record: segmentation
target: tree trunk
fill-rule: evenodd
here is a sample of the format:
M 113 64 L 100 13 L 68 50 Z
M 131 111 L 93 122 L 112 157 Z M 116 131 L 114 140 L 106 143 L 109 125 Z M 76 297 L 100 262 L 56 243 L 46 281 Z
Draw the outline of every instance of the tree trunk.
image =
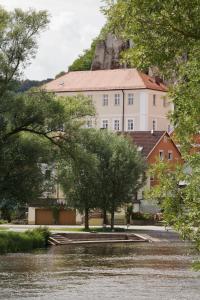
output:
M 114 208 L 112 208 L 111 215 L 111 230 L 115 229 L 114 228 L 114 216 L 115 212 Z
M 107 213 L 106 209 L 103 209 L 103 224 L 106 225 L 107 225 Z
M 89 209 L 87 208 L 85 208 L 85 230 L 89 230 Z

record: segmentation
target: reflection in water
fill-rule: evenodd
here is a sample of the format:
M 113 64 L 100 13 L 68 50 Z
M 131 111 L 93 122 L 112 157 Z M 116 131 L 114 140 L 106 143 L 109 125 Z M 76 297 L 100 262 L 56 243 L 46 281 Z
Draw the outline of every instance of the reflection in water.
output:
M 13 254 L 5 256 L 0 256 L 0 299 L 48 299 L 67 300 L 76 299 L 124 299 L 152 299 L 156 300 L 175 299 L 200 299 L 200 273 L 195 273 L 191 268 L 191 261 L 195 257 L 188 245 L 181 243 L 174 244 L 170 243 L 155 243 L 149 244 L 140 244 L 86 245 L 77 247 L 67 246 L 52 247 L 47 250 L 36 252 L 29 254 Z

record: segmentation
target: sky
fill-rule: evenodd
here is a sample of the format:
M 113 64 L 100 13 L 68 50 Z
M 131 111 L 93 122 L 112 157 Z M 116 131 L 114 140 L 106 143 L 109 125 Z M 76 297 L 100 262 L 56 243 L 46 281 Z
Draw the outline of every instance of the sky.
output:
M 38 40 L 38 46 L 39 46 L 36 58 L 32 60 L 31 65 L 26 68 L 24 78 L 39 80 L 49 78 L 53 78 L 61 71 L 67 71 L 69 65 L 86 49 L 90 47 L 92 39 L 98 35 L 105 22 L 105 17 L 100 13 L 100 8 L 102 5 L 102 0 L 0 0 L 0 5 L 9 11 L 15 8 L 21 8 L 25 10 L 29 8 L 33 8 L 37 10 L 47 10 L 50 15 L 50 23 L 47 30 L 41 34 Z

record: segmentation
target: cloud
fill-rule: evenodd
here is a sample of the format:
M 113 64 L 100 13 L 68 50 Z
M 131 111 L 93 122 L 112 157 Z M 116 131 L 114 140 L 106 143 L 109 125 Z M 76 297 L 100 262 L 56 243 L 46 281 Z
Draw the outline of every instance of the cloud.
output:
M 67 68 L 82 51 L 90 46 L 92 39 L 98 35 L 105 21 L 104 17 L 99 11 L 102 1 L 100 0 L 20 0 L 0 0 L 0 4 L 7 9 L 12 10 L 17 7 L 24 9 L 33 8 L 37 10 L 43 9 L 48 10 L 51 17 L 51 22 L 47 31 L 42 33 L 38 41 L 39 49 L 36 58 L 33 60 L 31 65 L 26 69 L 25 74 L 26 77 L 32 79 L 38 79 L 53 78 L 58 73 L 63 70 L 67 70 Z

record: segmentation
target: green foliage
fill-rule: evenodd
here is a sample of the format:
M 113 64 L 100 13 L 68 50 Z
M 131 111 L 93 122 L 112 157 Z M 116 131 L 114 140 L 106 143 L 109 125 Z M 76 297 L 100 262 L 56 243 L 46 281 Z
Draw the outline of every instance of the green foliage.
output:
M 48 17 L 46 11 L 42 11 L 36 12 L 32 10 L 25 12 L 20 9 L 16 9 L 12 12 L 7 12 L 2 8 L 0 8 L 0 21 L 1 25 L 0 32 L 0 42 L 1 46 L 0 55 L 0 76 L 6 84 L 10 82 L 10 80 L 19 75 L 21 70 L 29 63 L 30 59 L 34 57 L 36 52 L 37 47 L 36 38 L 40 32 L 46 28 L 48 23 Z
M 21 81 L 17 81 L 18 86 L 17 91 L 18 92 L 23 92 L 27 91 L 32 88 L 35 87 L 40 87 L 47 83 L 51 81 L 53 79 L 47 78 L 49 79 L 42 80 L 38 81 L 40 80 L 29 80 L 29 79 Z
M 92 63 L 95 51 L 97 40 L 96 38 L 92 43 L 90 49 L 84 50 L 84 53 L 77 58 L 68 69 L 70 71 L 83 71 L 90 70 L 91 68 Z
M 157 0 L 127 0 L 129 1 L 119 0 L 115 1 L 109 0 L 105 2 L 104 12 L 107 17 L 107 28 L 123 38 L 132 40 L 134 47 L 124 54 L 124 59 L 132 65 L 141 69 L 145 69 L 152 67 L 157 73 L 165 78 L 171 83 L 170 90 L 170 97 L 174 104 L 174 111 L 170 116 L 175 128 L 176 140 L 180 144 L 183 155 L 187 165 L 170 171 L 167 165 L 160 163 L 154 169 L 154 175 L 156 175 L 160 182 L 151 192 L 151 196 L 157 198 L 164 210 L 164 215 L 167 222 L 175 227 L 181 233 L 184 238 L 188 238 L 195 241 L 198 249 L 200 250 L 200 226 L 199 222 L 200 202 L 200 191 L 199 187 L 200 171 L 200 162 L 199 153 L 191 155 L 191 147 L 195 143 L 194 138 L 200 131 L 200 38 L 200 13 L 198 0 L 169 1 Z M 179 182 L 185 182 L 185 186 L 180 189 Z
M 0 224 L 7 224 L 8 223 L 7 220 L 0 219 Z
M 149 221 L 153 221 L 153 217 L 152 215 L 147 213 L 145 214 L 138 212 L 133 212 L 131 215 L 132 220 L 138 220 Z
M 32 250 L 38 248 L 43 248 L 47 246 L 47 244 L 49 236 L 49 232 L 47 228 L 37 228 L 39 229 L 29 230 L 23 233 L 9 232 L 1 232 L 0 235 L 0 254 L 2 254 L 14 252 L 24 252 Z
M 129 50 L 126 57 L 133 65 L 143 69 L 150 66 L 158 67 L 159 70 L 166 74 L 174 75 L 174 72 L 179 69 L 181 59 L 184 55 L 188 56 L 192 49 L 192 53 L 200 38 L 199 23 L 199 2 L 195 0 L 189 2 L 186 0 L 181 1 L 143 0 L 130 0 L 126 1 L 122 0 L 113 1 L 105 1 L 105 6 L 103 10 L 108 19 L 107 24 L 108 30 L 112 31 L 126 39 L 131 39 L 134 45 L 133 49 Z
M 60 153 L 65 153 L 65 157 L 75 155 L 79 128 L 83 125 L 85 116 L 94 115 L 94 109 L 90 101 L 82 96 L 73 98 L 67 97 L 57 97 L 52 93 L 48 93 L 44 90 L 40 89 L 31 89 L 24 93 L 20 93 L 17 86 L 18 78 L 25 67 L 35 55 L 37 47 L 37 43 L 36 39 L 39 33 L 47 26 L 48 22 L 47 13 L 43 11 L 36 12 L 32 10 L 25 12 L 18 9 L 9 13 L 0 8 L 0 41 L 1 45 L 0 54 L 0 162 L 0 208 L 4 218 L 7 218 L 10 222 L 12 210 L 23 206 L 30 201 L 42 196 L 42 193 L 52 187 L 54 183 L 52 178 L 48 185 L 45 182 L 45 175 L 42 171 L 41 164 L 54 165 Z
M 62 76 L 66 74 L 66 72 L 64 71 L 62 71 L 58 73 L 55 77 L 55 79 L 57 79 Z
M 137 150 L 134 146 L 131 141 L 123 137 L 107 131 L 103 131 L 88 129 L 90 130 L 83 130 L 81 134 L 82 146 L 82 152 L 80 157 L 74 164 L 74 160 L 71 165 L 62 163 L 61 179 L 63 188 L 67 196 L 69 203 L 77 208 L 81 211 L 88 211 L 93 208 L 99 208 L 111 212 L 112 216 L 112 228 L 114 223 L 114 213 L 122 204 L 130 202 L 134 194 L 144 183 L 144 176 L 145 164 Z
M 172 170 L 171 170 L 167 164 L 163 162 L 159 164 L 155 165 L 151 171 L 159 180 L 159 185 L 155 186 L 149 193 L 149 196 L 154 199 L 157 199 L 163 210 L 164 218 L 168 225 L 173 226 L 177 231 L 181 233 L 183 239 L 189 239 L 195 242 L 197 248 L 200 252 L 200 200 L 200 187 L 199 189 L 200 171 L 199 164 L 193 167 L 193 159 L 192 157 L 188 163 L 191 169 L 190 173 L 185 172 L 182 167 L 183 166 L 178 166 Z

